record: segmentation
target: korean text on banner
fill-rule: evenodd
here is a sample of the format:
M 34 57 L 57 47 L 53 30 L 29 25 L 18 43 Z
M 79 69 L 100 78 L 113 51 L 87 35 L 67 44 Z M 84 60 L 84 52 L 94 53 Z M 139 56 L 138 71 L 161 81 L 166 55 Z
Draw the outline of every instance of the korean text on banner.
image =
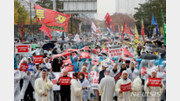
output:
M 16 45 L 15 48 L 15 52 L 21 54 L 26 53 L 30 53 L 31 51 L 31 45 L 29 44 L 19 44 L 21 45 Z
M 120 87 L 123 92 L 130 91 L 131 89 L 131 82 L 127 84 L 122 84 Z

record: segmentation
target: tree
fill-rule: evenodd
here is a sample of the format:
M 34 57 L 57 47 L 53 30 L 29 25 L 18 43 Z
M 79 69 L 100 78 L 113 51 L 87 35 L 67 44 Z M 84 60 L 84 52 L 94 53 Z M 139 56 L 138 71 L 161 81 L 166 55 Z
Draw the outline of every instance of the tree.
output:
M 135 15 L 134 16 L 134 17 L 136 21 L 137 26 L 140 26 L 140 22 L 142 18 L 144 20 L 144 24 L 145 28 L 150 29 L 154 27 L 155 26 L 151 25 L 152 15 L 154 14 L 155 17 L 158 24 L 158 26 L 162 26 L 162 22 L 161 11 L 161 7 L 162 9 L 165 17 L 166 13 L 166 0 L 149 0 L 149 1 L 143 4 L 139 4 L 140 6 L 139 8 L 135 8 L 137 11 Z
M 24 24 L 28 24 L 27 23 L 29 19 L 29 14 L 25 8 L 25 7 L 21 5 L 21 4 L 18 0 L 14 0 L 14 25 L 20 25 L 22 22 L 23 19 Z

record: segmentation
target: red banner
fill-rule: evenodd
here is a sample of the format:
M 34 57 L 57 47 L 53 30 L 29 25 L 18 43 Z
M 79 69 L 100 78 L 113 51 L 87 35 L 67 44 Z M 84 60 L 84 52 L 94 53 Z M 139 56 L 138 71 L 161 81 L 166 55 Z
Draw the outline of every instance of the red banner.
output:
M 131 82 L 127 84 L 123 84 L 119 87 L 122 89 L 120 90 L 124 92 L 132 90 L 131 89 Z
M 146 73 L 145 74 L 146 68 L 142 67 L 141 72 L 142 75 L 145 75 Z
M 53 10 L 42 8 L 41 6 L 37 5 L 35 5 L 35 7 L 36 15 L 40 22 L 41 22 L 51 29 L 56 31 L 60 31 L 65 32 L 67 31 L 69 18 L 72 16 L 70 15 L 64 14 Z
M 88 78 L 88 73 L 84 72 L 78 72 L 78 74 L 83 73 L 85 76 L 87 80 Z
M 161 84 L 161 78 L 149 78 L 149 86 L 152 87 L 159 87 Z
M 71 78 L 69 77 L 60 77 L 59 79 L 60 85 L 71 85 L 71 84 L 70 81 L 71 83 Z
M 52 39 L 51 30 L 43 24 L 42 25 L 40 29 L 40 30 L 44 32 L 44 34 L 50 38 L 51 41 Z
M 86 58 L 90 59 L 90 53 L 88 52 L 82 52 L 81 54 L 81 58 Z
M 33 62 L 36 63 L 43 63 L 43 55 L 39 55 L 37 56 L 33 56 L 33 60 L 34 58 Z
M 28 64 L 22 63 L 21 63 L 20 67 L 20 71 L 25 71 L 26 72 L 28 68 Z
M 119 80 L 121 76 L 121 72 L 120 72 L 115 76 L 114 77 L 115 81 Z
M 31 46 L 27 44 L 28 45 L 23 44 L 25 45 L 16 45 L 16 53 L 29 53 L 31 50 Z

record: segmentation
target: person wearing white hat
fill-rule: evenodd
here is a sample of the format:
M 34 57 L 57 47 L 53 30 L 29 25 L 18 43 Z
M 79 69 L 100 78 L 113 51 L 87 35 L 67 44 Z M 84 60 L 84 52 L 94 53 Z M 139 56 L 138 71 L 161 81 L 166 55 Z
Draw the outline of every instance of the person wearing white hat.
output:
M 101 79 L 105 76 L 104 73 L 106 69 L 107 67 L 108 69 L 108 65 L 105 63 L 102 64 L 102 69 L 99 73 L 99 84 L 101 80 Z
M 105 77 L 103 78 L 102 79 L 99 85 L 98 91 L 99 89 L 99 93 L 101 96 L 101 101 L 113 101 L 113 96 L 115 89 L 115 82 L 114 78 L 110 76 L 110 69 L 108 68 L 106 69 L 104 75 L 105 73 Z
M 47 70 L 45 69 L 43 69 L 41 73 L 42 73 L 41 78 L 38 78 L 35 82 L 35 87 L 34 85 L 36 97 L 36 101 L 50 101 L 50 89 L 51 89 L 53 85 L 52 81 L 50 81 L 47 77 Z
M 141 97 L 142 93 L 142 81 L 139 75 L 139 71 L 138 70 L 134 70 L 134 74 L 136 77 L 132 83 L 132 92 L 133 90 L 132 95 L 132 101 L 142 101 L 142 95 Z
M 123 86 L 128 85 L 129 85 L 129 87 L 132 87 L 132 83 L 130 79 L 129 80 L 127 71 L 123 71 L 122 76 L 122 78 L 121 79 L 117 81 L 115 88 L 116 93 L 118 97 L 118 101 L 133 101 L 131 99 L 131 95 L 132 89 L 130 88 L 126 91 L 123 91 L 124 87 L 123 89 Z
M 145 84 L 144 88 L 145 92 L 147 95 L 147 100 L 145 101 L 161 101 L 161 96 L 164 90 L 164 85 L 161 79 L 161 84 L 158 86 L 150 86 L 150 81 L 148 80 Z M 156 70 L 152 70 L 151 74 L 151 78 L 157 78 L 157 74 Z
M 127 69 L 127 70 L 129 76 L 128 77 L 132 82 L 136 77 L 136 76 L 134 72 L 135 71 L 139 71 L 137 70 L 139 69 L 135 68 L 135 62 L 133 60 L 130 64 L 130 68 Z

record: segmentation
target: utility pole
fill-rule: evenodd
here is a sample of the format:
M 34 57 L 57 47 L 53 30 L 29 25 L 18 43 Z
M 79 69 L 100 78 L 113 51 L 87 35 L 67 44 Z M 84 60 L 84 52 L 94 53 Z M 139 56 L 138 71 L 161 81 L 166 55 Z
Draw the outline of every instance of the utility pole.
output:
M 56 11 L 56 0 L 53 0 L 53 10 Z

